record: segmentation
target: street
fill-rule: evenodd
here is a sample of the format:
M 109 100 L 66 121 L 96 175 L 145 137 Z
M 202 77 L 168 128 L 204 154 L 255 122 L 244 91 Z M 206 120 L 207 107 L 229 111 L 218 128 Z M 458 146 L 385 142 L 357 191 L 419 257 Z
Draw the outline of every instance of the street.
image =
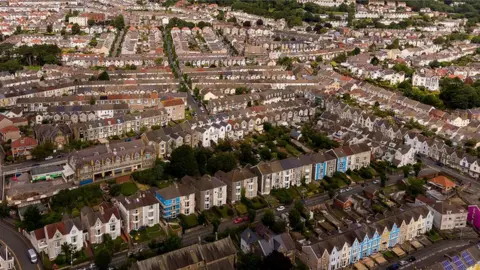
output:
M 441 261 L 446 253 L 453 251 L 457 251 L 461 250 L 465 248 L 471 244 L 469 240 L 465 239 L 466 240 L 446 240 L 435 243 L 430 246 L 413 253 L 408 254 L 415 257 L 416 261 L 410 263 L 400 268 L 406 270 L 418 268 L 420 267 L 431 266 L 436 263 Z M 391 262 L 391 265 L 397 263 L 402 259 L 398 259 L 398 260 Z M 403 260 L 409 257 L 404 257 Z
M 6 223 L 2 220 L 0 220 L 0 240 L 6 243 L 9 248 L 13 251 L 15 259 L 17 259 L 19 264 L 20 264 L 21 270 L 34 270 L 41 269 L 41 260 L 36 264 L 31 263 L 30 259 L 26 251 L 32 247 L 28 240 L 17 231 L 10 225 Z

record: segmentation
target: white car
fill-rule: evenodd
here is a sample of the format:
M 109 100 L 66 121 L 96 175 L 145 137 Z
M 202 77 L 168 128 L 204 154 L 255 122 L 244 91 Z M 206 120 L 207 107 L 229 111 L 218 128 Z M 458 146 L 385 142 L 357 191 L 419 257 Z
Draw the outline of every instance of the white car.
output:
M 279 206 L 275 209 L 278 211 L 284 211 L 285 209 L 286 208 L 282 205 Z
M 402 266 L 403 266 L 407 264 L 408 264 L 408 262 L 403 260 L 402 260 L 398 263 Z

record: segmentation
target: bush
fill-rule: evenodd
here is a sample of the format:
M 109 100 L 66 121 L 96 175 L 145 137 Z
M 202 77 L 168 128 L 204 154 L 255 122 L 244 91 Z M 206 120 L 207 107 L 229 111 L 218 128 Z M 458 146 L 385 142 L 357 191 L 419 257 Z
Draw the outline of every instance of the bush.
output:
M 228 216 L 233 216 L 234 214 L 234 213 L 233 209 L 229 208 L 228 207 L 227 212 Z
M 55 260 L 55 264 L 60 265 L 62 265 L 66 263 L 66 259 L 64 255 L 59 255 Z
M 271 191 L 271 195 L 273 195 L 280 203 L 285 204 L 291 204 L 293 201 L 293 199 L 291 195 L 288 191 L 287 189 L 283 188 L 281 189 L 274 189 Z

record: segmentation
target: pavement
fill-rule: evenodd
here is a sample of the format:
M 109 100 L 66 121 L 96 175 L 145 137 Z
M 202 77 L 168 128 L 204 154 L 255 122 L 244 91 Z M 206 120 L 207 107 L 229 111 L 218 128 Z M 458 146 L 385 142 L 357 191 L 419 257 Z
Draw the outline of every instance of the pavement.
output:
M 4 242 L 11 250 L 15 258 L 19 265 L 20 270 L 38 270 L 42 269 L 40 259 L 37 264 L 31 263 L 30 259 L 27 253 L 27 249 L 33 248 L 30 242 L 20 233 L 11 225 L 0 219 L 0 240 Z

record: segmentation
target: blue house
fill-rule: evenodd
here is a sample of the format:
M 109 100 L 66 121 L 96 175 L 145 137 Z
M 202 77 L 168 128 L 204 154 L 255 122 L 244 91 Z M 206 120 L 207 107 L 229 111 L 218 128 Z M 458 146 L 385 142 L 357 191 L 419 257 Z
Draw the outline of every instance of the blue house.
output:
M 189 186 L 181 184 L 175 184 L 168 187 L 160 189 L 155 192 L 156 197 L 160 202 L 160 212 L 162 217 L 166 220 L 176 218 L 180 214 L 184 214 L 188 215 L 193 213 L 194 201 L 186 203 L 188 201 L 188 197 L 192 194 L 194 194 L 194 190 Z M 181 204 L 185 202 L 186 205 Z
M 353 154 L 350 148 L 346 146 L 345 147 L 341 147 L 333 149 L 327 152 L 332 152 L 335 156 L 337 159 L 337 166 L 336 171 L 338 171 L 344 173 L 349 169 L 349 159 Z
M 390 229 L 389 241 L 388 246 L 391 247 L 395 246 L 398 242 L 398 238 L 400 233 L 400 228 L 394 223 L 391 230 Z
M 313 165 L 314 171 L 314 180 L 320 180 L 324 178 L 326 176 L 331 176 L 336 170 L 336 158 L 332 152 L 326 151 L 328 152 L 322 153 L 317 153 L 312 155 L 311 157 Z M 331 169 L 328 168 L 333 168 L 333 170 Z

